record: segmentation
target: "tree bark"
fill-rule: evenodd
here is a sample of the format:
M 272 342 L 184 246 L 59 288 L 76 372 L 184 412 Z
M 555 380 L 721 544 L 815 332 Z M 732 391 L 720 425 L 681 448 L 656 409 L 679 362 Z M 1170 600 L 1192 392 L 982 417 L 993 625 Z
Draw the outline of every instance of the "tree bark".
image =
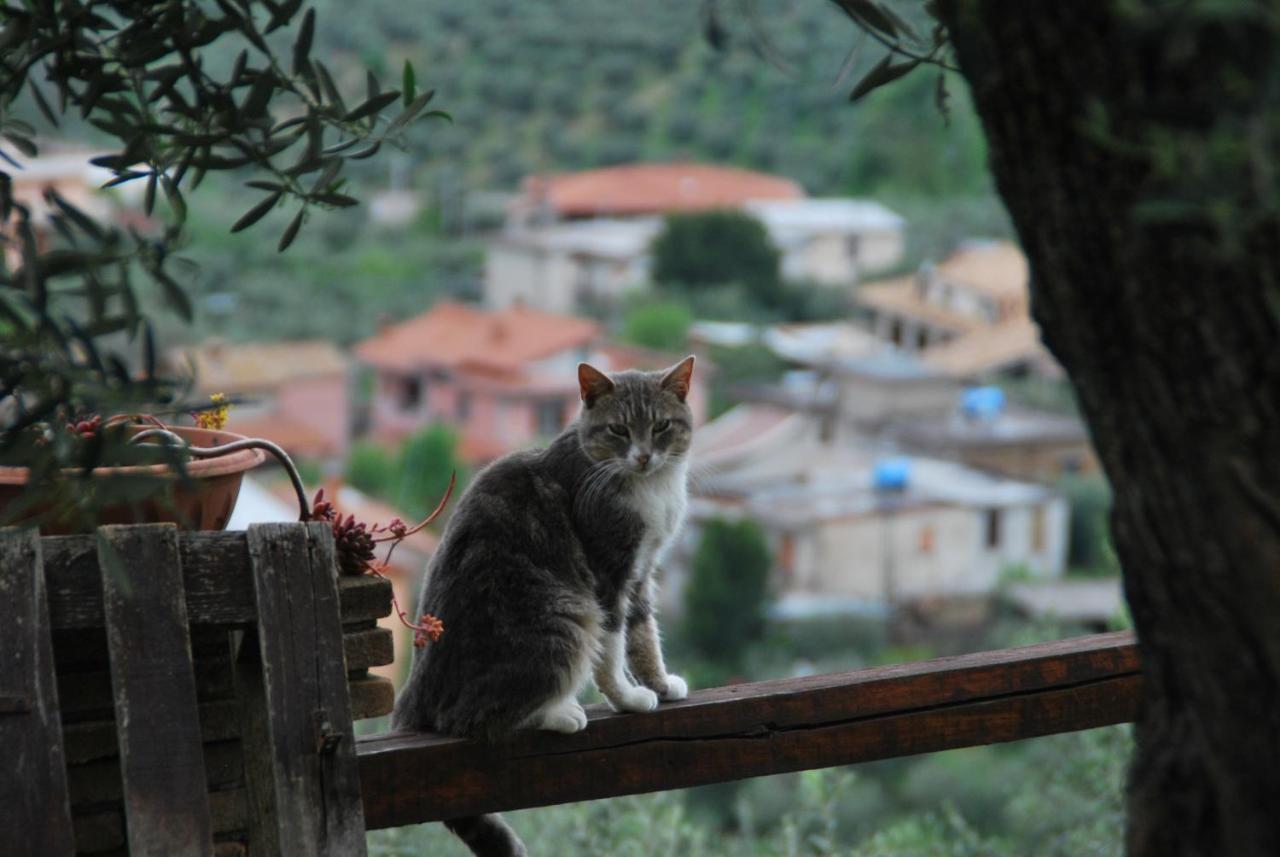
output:
M 1280 115 L 1280 40 L 1266 4 L 1242 4 L 1238 14 L 1197 12 L 1196 3 L 992 0 L 943 0 L 938 4 L 988 136 L 991 168 L 1031 263 L 1033 312 L 1049 348 L 1068 370 L 1114 493 L 1113 532 L 1142 649 L 1147 682 L 1129 788 L 1128 853 L 1135 857 L 1280 855 L 1280 223 L 1276 211 L 1277 119 Z

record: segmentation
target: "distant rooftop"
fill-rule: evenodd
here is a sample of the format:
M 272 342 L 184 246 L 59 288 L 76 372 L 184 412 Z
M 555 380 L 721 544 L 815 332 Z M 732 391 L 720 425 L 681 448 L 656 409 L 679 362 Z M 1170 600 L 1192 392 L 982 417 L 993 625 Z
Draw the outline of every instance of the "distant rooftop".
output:
M 550 208 L 556 215 L 566 218 L 610 216 L 630 216 L 742 206 L 752 200 L 787 200 L 804 198 L 806 192 L 790 179 L 742 169 L 693 163 L 648 163 L 617 166 L 568 174 L 528 177 L 523 184 L 527 201 Z
M 778 199 L 752 199 L 745 204 L 745 209 L 760 219 L 775 233 L 783 233 L 793 229 L 807 234 L 824 231 L 854 233 L 876 231 L 894 231 L 904 229 L 905 220 L 881 204 L 871 200 L 839 198 Z
M 875 465 L 889 457 L 904 458 L 893 446 L 874 439 L 855 436 L 824 439 L 817 419 L 766 406 L 743 404 L 700 429 L 694 446 L 695 490 L 703 499 L 738 500 L 747 504 L 747 510 L 783 524 L 874 514 L 889 505 L 896 509 L 932 505 L 1000 507 L 1039 502 L 1053 493 L 1043 486 L 986 473 L 955 462 L 910 455 L 905 489 L 886 493 L 874 487 Z
M 838 375 L 856 375 L 881 380 L 903 381 L 924 380 L 936 380 L 944 377 L 942 373 L 915 356 L 897 349 L 884 349 L 859 356 L 836 357 L 825 365 Z
M 586 348 L 600 335 L 599 326 L 590 320 L 553 314 L 521 306 L 492 311 L 454 302 L 441 302 L 422 314 L 385 328 L 356 346 L 356 354 L 364 362 L 380 368 L 408 371 L 429 367 L 468 369 L 500 375 L 517 372 L 530 362 L 542 359 L 571 348 Z
M 967 415 L 958 410 L 940 419 L 918 419 L 897 423 L 894 435 L 906 443 L 927 448 L 932 447 L 959 446 L 970 447 L 1052 441 L 1082 441 L 1088 436 L 1079 418 L 1008 406 L 997 414 L 987 417 L 975 417 Z
M 937 273 L 949 282 L 956 283 L 997 298 L 1025 300 L 1028 291 L 1029 269 L 1025 254 L 1014 244 L 1008 241 L 974 240 L 962 244 L 956 251 L 936 267 Z

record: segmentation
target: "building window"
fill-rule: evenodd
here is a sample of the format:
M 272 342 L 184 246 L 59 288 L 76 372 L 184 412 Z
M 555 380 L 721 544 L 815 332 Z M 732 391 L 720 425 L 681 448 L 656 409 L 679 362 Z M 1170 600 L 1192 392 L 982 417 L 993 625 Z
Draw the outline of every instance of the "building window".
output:
M 891 323 L 890 328 L 890 333 L 889 338 L 894 344 L 899 346 L 903 345 L 904 335 L 904 327 L 902 321 L 898 319 L 894 319 Z
M 471 412 L 471 394 L 467 392 L 461 392 L 457 394 L 456 403 L 456 419 L 460 422 L 464 423 L 469 420 Z
M 999 509 L 988 509 L 985 514 L 985 544 L 988 549 L 995 549 L 999 548 L 1001 539 L 1001 513 Z
M 1046 508 L 1039 504 L 1032 509 L 1031 534 L 1031 545 L 1033 552 L 1042 553 L 1046 546 Z
M 859 265 L 861 252 L 861 235 L 848 235 L 845 240 L 845 249 L 850 262 L 855 268 Z
M 406 411 L 416 410 L 421 407 L 425 399 L 423 385 L 421 379 L 415 376 L 407 376 L 400 380 L 398 395 L 398 403 L 401 410 Z
M 536 419 L 537 433 L 542 436 L 552 436 L 558 434 L 563 427 L 564 404 L 559 400 L 545 400 L 536 404 Z

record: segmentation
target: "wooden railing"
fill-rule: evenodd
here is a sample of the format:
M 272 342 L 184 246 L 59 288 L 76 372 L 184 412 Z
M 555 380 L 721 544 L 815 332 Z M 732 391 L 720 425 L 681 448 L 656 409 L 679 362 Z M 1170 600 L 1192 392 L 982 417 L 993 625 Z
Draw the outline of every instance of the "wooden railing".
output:
M 1028 738 L 1134 720 L 1142 683 L 1137 647 L 1129 633 L 1090 636 L 1026 647 L 843 673 L 710 689 L 648 714 L 616 715 L 596 706 L 586 730 L 572 736 L 527 732 L 506 743 L 488 744 L 424 734 L 392 734 L 354 741 L 351 718 L 390 710 L 390 683 L 367 677 L 366 667 L 391 660 L 390 633 L 372 625 L 391 610 L 389 583 L 378 579 L 337 577 L 331 530 L 320 524 L 257 525 L 247 533 L 179 533 L 168 526 L 106 527 L 93 536 L 38 538 L 34 532 L 0 529 L 0 748 L 39 748 L 39 752 L 18 752 L 0 775 L 0 804 L 14 823 L 0 825 L 0 854 L 119 854 L 206 857 L 363 855 L 365 830 L 445 818 L 668 789 Z
M 1076 638 L 1030 646 L 836 674 L 754 683 L 695 692 L 685 701 L 661 706 L 656 713 L 619 715 L 594 706 L 587 729 L 575 735 L 528 733 L 500 745 L 415 733 L 393 733 L 362 740 L 357 744 L 366 826 L 375 829 L 476 814 L 655 791 L 1043 736 L 1130 721 L 1136 717 L 1142 678 L 1133 635 L 1122 632 Z

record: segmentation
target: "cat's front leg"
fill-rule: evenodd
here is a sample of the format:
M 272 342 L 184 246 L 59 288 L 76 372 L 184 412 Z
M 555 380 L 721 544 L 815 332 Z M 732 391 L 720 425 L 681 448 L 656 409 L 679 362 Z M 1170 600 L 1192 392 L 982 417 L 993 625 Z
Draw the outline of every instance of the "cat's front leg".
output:
M 688 693 L 687 683 L 682 677 L 667 672 L 661 648 L 659 630 L 652 606 L 652 579 L 651 574 L 631 599 L 627 613 L 626 630 L 626 655 L 631 672 L 641 683 L 655 691 L 661 699 L 669 701 L 684 699 Z
M 623 618 L 624 609 L 619 609 L 616 614 L 607 617 L 603 631 L 601 655 L 596 665 L 594 676 L 597 687 L 616 711 L 646 712 L 654 710 L 658 704 L 657 692 L 647 687 L 637 685 L 626 672 L 626 630 Z

